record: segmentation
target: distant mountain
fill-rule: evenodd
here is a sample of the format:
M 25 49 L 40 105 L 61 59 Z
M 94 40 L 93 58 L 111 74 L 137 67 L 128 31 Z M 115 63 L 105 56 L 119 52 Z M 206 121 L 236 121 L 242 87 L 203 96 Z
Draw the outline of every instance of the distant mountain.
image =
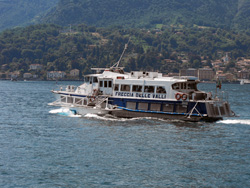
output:
M 234 19 L 233 23 L 235 28 L 248 29 L 250 28 L 250 0 L 238 0 L 238 8 L 237 13 Z
M 50 10 L 46 16 L 40 20 L 47 23 L 54 23 L 62 25 L 85 23 L 85 24 L 97 26 L 104 26 L 121 25 L 129 27 L 155 27 L 156 24 L 163 24 L 168 26 L 173 25 L 178 25 L 191 26 L 195 25 L 213 27 L 217 27 L 229 29 L 233 28 L 240 29 L 250 29 L 250 0 L 172 0 L 97 0 L 60 0 L 56 7 Z
M 13 27 L 26 25 L 30 23 L 35 23 L 38 17 L 42 14 L 48 11 L 51 7 L 55 6 L 58 1 L 59 0 L 0 0 L 0 31 L 4 29 Z

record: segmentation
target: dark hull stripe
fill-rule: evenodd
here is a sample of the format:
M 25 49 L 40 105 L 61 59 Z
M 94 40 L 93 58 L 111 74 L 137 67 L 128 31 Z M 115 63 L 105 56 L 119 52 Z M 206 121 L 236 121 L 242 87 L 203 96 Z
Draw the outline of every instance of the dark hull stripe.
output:
M 133 112 L 136 112 L 149 113 L 165 114 L 170 115 L 180 115 L 187 116 L 191 115 L 190 116 L 205 117 L 208 115 L 206 114 L 200 114 L 202 115 L 193 113 L 190 115 L 191 114 L 186 113 L 182 113 L 170 112 L 154 111 L 149 111 L 139 110 L 135 110 L 122 107 L 116 107 L 119 109 L 125 110 Z

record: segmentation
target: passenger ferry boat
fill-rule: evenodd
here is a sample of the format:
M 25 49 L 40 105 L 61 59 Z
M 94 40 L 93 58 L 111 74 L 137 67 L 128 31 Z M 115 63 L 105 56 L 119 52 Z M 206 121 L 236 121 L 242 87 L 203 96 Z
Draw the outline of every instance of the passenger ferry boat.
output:
M 213 97 L 211 92 L 206 93 L 206 92 L 198 90 L 197 85 L 200 81 L 194 77 L 164 77 L 161 73 L 155 72 L 151 72 L 133 71 L 129 73 L 124 72 L 124 67 L 119 67 L 119 63 L 122 57 L 120 59 L 114 66 L 107 68 L 92 68 L 97 72 L 94 74 L 89 74 L 84 77 L 84 83 L 78 87 L 72 86 L 67 86 L 66 90 L 61 89 L 56 91 L 52 91 L 59 99 L 49 105 L 69 106 L 75 113 L 82 115 L 88 113 L 93 113 L 101 115 L 110 114 L 119 117 L 127 118 L 140 117 L 153 117 L 167 119 L 175 119 L 187 121 L 215 121 L 220 120 L 224 117 L 230 117 L 234 115 L 227 100 L 227 95 L 223 92 L 216 92 Z

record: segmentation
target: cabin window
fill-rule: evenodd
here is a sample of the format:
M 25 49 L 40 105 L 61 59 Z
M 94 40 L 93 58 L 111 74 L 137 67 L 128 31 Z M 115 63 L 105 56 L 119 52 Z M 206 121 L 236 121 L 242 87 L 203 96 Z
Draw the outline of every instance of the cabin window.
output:
M 90 78 L 89 77 L 85 77 L 85 82 L 89 82 L 90 80 Z
M 162 111 L 167 112 L 173 112 L 174 106 L 174 104 L 163 104 L 163 108 Z
M 166 94 L 166 91 L 164 87 L 160 86 L 158 86 L 156 92 L 157 93 L 161 93 Z
M 194 83 L 188 83 L 187 85 L 187 89 L 192 89 L 196 90 L 196 84 Z
M 130 91 L 130 85 L 121 85 L 121 91 Z
M 107 88 L 108 86 L 108 81 L 104 81 L 104 87 Z
M 186 83 L 181 83 L 181 89 L 186 89 Z
M 172 89 L 177 90 L 182 89 L 197 90 L 196 85 L 196 83 L 188 83 L 184 82 L 186 83 L 176 83 L 172 85 Z
M 100 81 L 99 83 L 99 87 L 103 87 L 103 81 Z
M 172 89 L 176 90 L 180 89 L 179 84 L 180 83 L 176 83 L 172 85 Z
M 97 77 L 93 77 L 93 83 L 98 83 L 98 81 Z
M 149 93 L 154 93 L 154 88 L 156 87 L 152 86 L 145 86 L 144 88 L 144 92 Z
M 114 84 L 114 91 L 119 91 L 119 84 Z
M 136 102 L 127 102 L 126 104 L 126 108 L 135 110 L 136 108 Z
M 140 85 L 133 85 L 132 90 L 134 92 L 142 92 L 142 86 Z
M 157 103 L 151 103 L 150 108 L 151 111 L 160 111 L 161 109 L 161 104 Z
M 148 103 L 138 103 L 138 110 L 148 110 Z
M 108 87 L 111 88 L 112 88 L 112 81 L 108 81 Z

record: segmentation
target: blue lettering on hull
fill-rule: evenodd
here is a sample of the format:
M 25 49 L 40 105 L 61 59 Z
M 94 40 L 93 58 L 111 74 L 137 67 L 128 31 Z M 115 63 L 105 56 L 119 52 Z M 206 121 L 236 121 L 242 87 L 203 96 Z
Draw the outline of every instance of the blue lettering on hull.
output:
M 122 92 L 115 92 L 115 96 L 126 97 L 133 97 L 142 98 L 146 98 L 150 99 L 148 98 L 162 99 L 166 99 L 167 97 L 167 95 L 165 94 L 154 94 L 142 93 L 138 93 Z

